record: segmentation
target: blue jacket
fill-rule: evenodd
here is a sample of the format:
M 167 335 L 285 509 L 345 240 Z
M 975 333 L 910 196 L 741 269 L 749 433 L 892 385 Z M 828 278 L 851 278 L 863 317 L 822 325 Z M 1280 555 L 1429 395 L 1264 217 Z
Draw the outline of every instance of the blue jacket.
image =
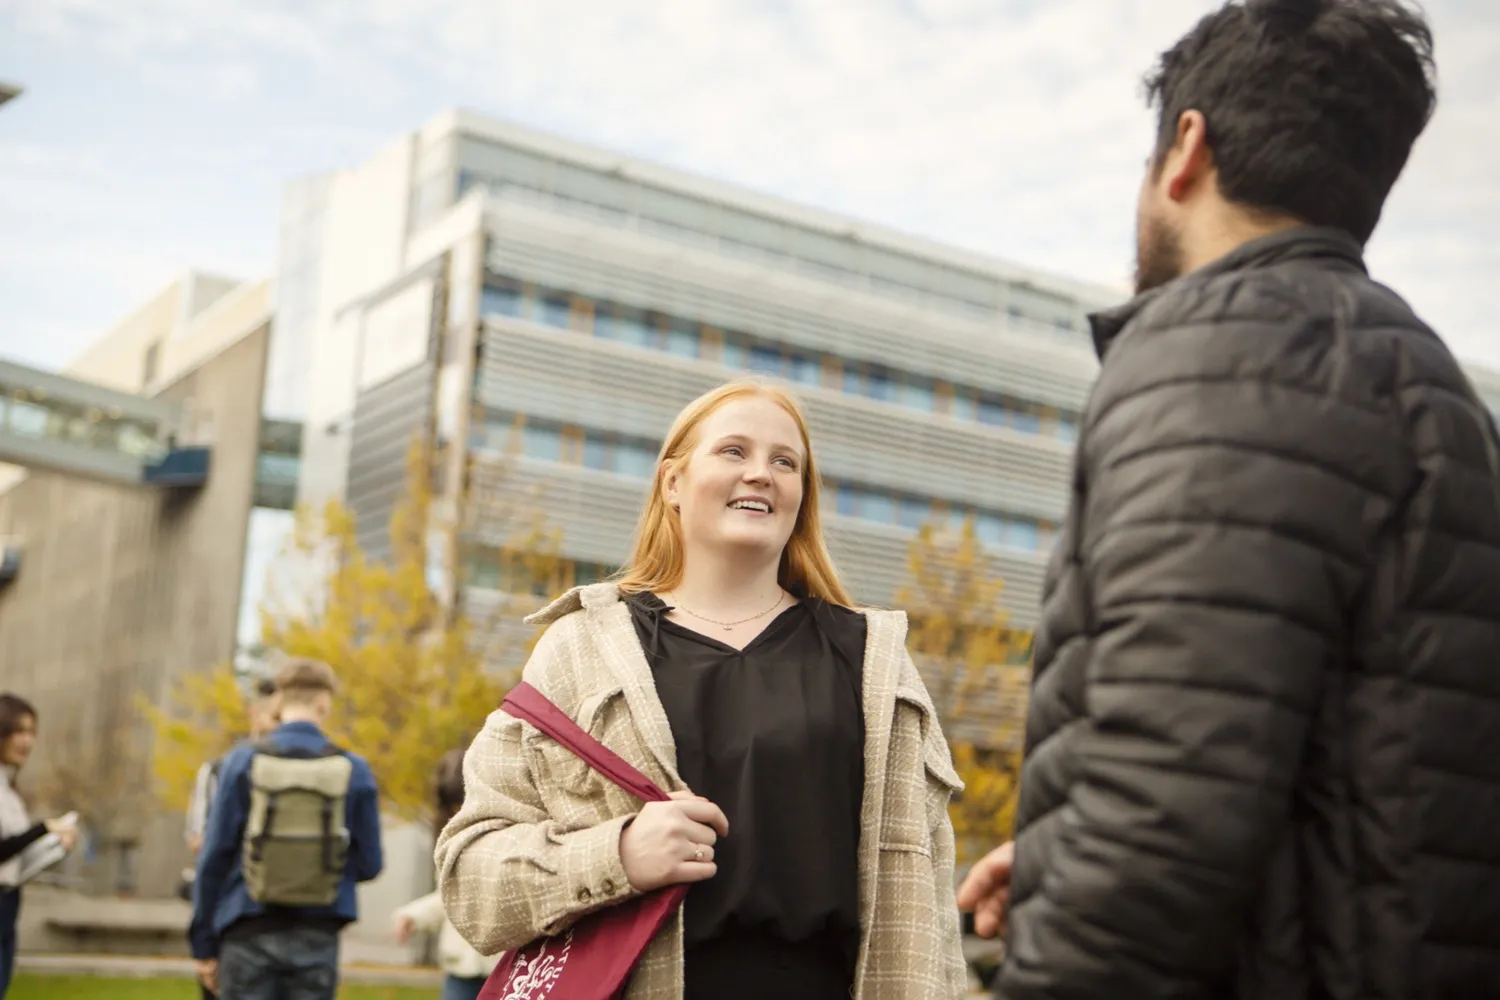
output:
M 198 959 L 216 958 L 224 931 L 239 920 L 264 914 L 267 910 L 251 899 L 244 884 L 242 869 L 242 843 L 250 805 L 249 769 L 255 748 L 244 743 L 227 753 L 222 765 L 217 793 L 210 809 L 197 866 L 194 890 L 194 912 L 190 935 L 193 956 Z M 383 866 L 377 787 L 369 764 L 356 754 L 345 752 L 353 765 L 346 805 L 346 824 L 350 834 L 348 861 L 337 899 L 331 906 L 299 909 L 299 915 L 352 922 L 357 918 L 356 883 L 376 878 Z M 269 736 L 282 749 L 316 751 L 329 742 L 319 728 L 310 722 L 290 722 L 282 725 Z

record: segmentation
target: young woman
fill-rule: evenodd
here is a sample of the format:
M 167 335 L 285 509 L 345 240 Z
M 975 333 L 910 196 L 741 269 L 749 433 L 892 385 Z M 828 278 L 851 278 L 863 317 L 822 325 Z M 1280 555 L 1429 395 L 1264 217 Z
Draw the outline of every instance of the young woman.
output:
M 464 759 L 467 799 L 436 845 L 440 889 L 451 921 L 481 953 L 496 953 L 560 931 L 597 910 L 669 884 L 692 883 L 681 914 L 648 948 L 630 981 L 628 1000 L 760 1000 L 906 1000 L 962 997 L 967 989 L 953 885 L 953 838 L 946 808 L 959 784 L 928 694 L 905 648 L 905 617 L 897 612 L 855 609 L 828 556 L 820 525 L 817 471 L 801 409 L 785 392 L 753 382 L 735 382 L 708 393 L 682 411 L 667 436 L 629 562 L 616 581 L 575 589 L 530 619 L 547 625 L 523 676 L 597 738 L 672 793 L 673 801 L 641 805 L 539 731 L 501 711 L 493 714 Z
M 0 999 L 5 996 L 11 980 L 17 948 L 16 927 L 19 914 L 21 892 L 19 884 L 21 852 L 49 832 L 56 834 L 66 849 L 71 850 L 76 840 L 76 826 L 57 820 L 34 824 L 29 820 L 26 805 L 14 787 L 15 776 L 29 758 L 37 737 L 37 713 L 30 703 L 14 695 L 0 693 Z
M 409 903 L 397 911 L 394 917 L 396 939 L 399 944 L 405 944 L 416 930 L 439 933 L 438 951 L 440 964 L 445 973 L 442 1000 L 476 1000 L 486 979 L 497 963 L 497 958 L 479 955 L 458 933 L 446 918 L 439 892 L 434 891 Z M 456 814 L 464 799 L 462 764 L 464 754 L 462 750 L 452 750 L 441 758 L 435 775 L 436 801 L 435 827 L 440 831 Z

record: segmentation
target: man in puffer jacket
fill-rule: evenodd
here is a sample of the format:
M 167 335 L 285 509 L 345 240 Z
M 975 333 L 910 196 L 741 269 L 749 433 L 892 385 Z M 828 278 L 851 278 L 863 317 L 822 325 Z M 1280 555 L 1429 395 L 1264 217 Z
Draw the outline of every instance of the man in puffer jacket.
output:
M 1430 30 L 1419 15 L 1396 0 L 1245 0 L 1210 14 L 1164 55 L 1148 87 L 1161 112 L 1158 140 L 1140 195 L 1138 297 L 1093 321 L 1102 368 L 1083 421 L 1069 521 L 1053 555 L 1039 628 L 1015 840 L 977 866 L 960 893 L 983 935 L 1006 925 L 1007 951 L 995 991 L 1003 1000 L 1424 1000 L 1500 998 L 1500 446 L 1493 421 L 1443 343 L 1396 294 L 1367 277 L 1362 250 L 1435 102 Z

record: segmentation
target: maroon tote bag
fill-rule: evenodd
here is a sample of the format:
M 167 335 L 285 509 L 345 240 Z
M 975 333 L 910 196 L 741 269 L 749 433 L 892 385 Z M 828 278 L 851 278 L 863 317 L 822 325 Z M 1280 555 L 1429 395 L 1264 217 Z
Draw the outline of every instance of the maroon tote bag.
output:
M 505 955 L 486 981 L 478 1000 L 616 1000 L 624 994 L 625 986 L 643 951 L 662 927 L 674 917 L 689 888 L 678 884 L 606 908 L 580 920 L 559 936 L 542 938 Z M 534 687 L 522 681 L 503 699 L 502 710 L 532 725 L 569 750 L 614 784 L 643 801 L 664 801 L 670 797 L 629 763 L 594 739 Z

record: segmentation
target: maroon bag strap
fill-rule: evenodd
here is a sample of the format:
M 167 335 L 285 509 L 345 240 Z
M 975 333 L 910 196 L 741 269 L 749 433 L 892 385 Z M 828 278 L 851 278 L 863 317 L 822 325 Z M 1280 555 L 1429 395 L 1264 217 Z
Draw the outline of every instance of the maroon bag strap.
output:
M 523 681 L 517 684 L 504 698 L 501 706 L 507 713 L 532 725 L 572 752 L 596 771 L 630 794 L 645 801 L 665 801 L 670 796 L 637 769 L 586 732 L 536 688 Z

